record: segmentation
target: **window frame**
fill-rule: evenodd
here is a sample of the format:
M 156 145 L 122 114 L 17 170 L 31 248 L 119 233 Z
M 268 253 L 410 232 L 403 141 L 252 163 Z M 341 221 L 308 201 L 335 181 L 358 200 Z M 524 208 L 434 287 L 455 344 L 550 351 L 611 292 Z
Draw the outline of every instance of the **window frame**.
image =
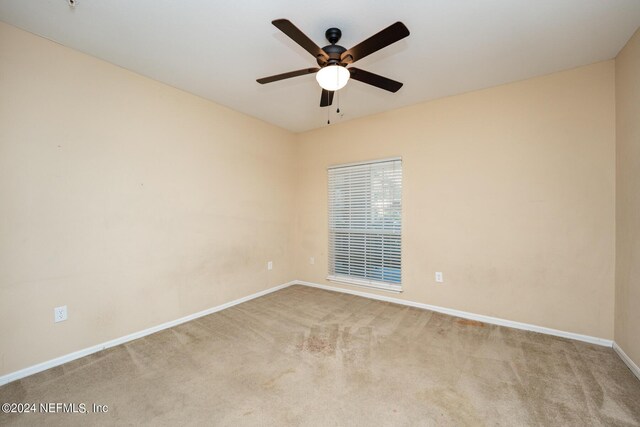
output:
M 329 281 L 344 284 L 351 285 L 396 293 L 402 293 L 402 259 L 403 211 L 402 207 L 403 203 L 403 163 L 401 157 L 394 157 L 361 162 L 332 165 L 327 168 L 327 186 L 328 242 L 328 274 L 326 278 Z M 331 170 L 374 164 L 389 163 L 391 162 L 400 162 L 400 170 L 399 202 L 400 226 L 399 233 L 394 234 L 399 236 L 400 243 L 399 248 L 399 282 L 384 281 L 352 275 L 335 273 L 335 260 L 334 256 L 336 249 L 331 245 L 335 243 L 335 236 L 332 242 L 332 233 L 336 232 L 332 225 L 332 213 Z M 380 229 L 371 228 L 373 235 L 379 234 Z M 379 230 L 376 234 L 374 230 Z

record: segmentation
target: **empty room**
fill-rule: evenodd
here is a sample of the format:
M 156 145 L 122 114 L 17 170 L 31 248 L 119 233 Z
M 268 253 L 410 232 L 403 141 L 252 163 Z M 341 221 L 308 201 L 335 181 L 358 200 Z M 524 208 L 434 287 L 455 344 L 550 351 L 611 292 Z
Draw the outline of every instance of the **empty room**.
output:
M 640 0 L 413 0 L 404 2 L 271 0 L 235 2 L 182 0 L 0 0 L 0 425 L 433 426 L 640 426 Z

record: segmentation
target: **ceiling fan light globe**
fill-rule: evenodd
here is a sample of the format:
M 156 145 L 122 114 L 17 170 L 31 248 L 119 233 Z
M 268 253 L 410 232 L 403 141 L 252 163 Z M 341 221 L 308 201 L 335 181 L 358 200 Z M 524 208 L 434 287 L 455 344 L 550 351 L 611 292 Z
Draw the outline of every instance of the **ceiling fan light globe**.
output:
M 330 91 L 336 91 L 342 89 L 347 83 L 350 77 L 350 73 L 347 68 L 339 65 L 331 65 L 321 68 L 316 74 L 316 79 L 321 88 Z

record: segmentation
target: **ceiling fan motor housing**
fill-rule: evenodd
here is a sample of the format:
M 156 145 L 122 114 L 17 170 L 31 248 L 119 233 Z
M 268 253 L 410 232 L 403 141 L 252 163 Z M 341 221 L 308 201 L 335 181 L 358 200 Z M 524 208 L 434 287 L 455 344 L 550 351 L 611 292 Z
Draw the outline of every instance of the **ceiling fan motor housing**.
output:
M 329 57 L 329 59 L 327 60 L 321 57 L 317 57 L 317 61 L 320 66 L 332 65 L 336 65 L 341 64 L 341 57 L 342 53 L 346 51 L 345 47 L 339 45 L 333 44 L 322 48 Z
M 340 39 L 342 34 L 340 29 L 336 28 L 330 28 L 326 30 L 325 35 L 327 39 L 331 44 L 324 47 L 322 49 L 329 57 L 329 59 L 317 57 L 317 63 L 322 67 L 329 65 L 341 65 L 341 56 L 347 49 L 342 46 L 336 44 Z

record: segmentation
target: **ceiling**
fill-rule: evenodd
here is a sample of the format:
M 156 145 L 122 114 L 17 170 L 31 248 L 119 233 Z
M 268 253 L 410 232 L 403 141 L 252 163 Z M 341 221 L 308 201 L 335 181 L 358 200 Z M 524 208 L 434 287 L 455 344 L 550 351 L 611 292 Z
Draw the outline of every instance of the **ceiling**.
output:
M 558 71 L 613 58 L 640 25 L 640 0 L 409 0 L 405 1 L 359 0 L 342 1 L 260 0 L 231 1 L 211 0 L 77 0 L 76 8 L 70 8 L 65 0 L 0 0 L 0 20 L 136 72 L 295 132 L 326 126 L 327 108 L 319 108 L 320 90 L 312 74 L 265 85 L 256 84 L 256 78 L 317 65 L 314 58 L 269 23 L 275 18 L 288 18 L 320 46 L 328 44 L 323 35 L 327 28 L 337 26 L 344 33 L 339 43 L 347 49 L 398 20 L 404 22 L 411 32 L 410 36 L 357 62 L 357 67 L 403 82 L 404 86 L 396 95 L 352 80 L 340 93 L 341 117 L 331 108 L 332 123 L 381 112 L 412 104 Z

